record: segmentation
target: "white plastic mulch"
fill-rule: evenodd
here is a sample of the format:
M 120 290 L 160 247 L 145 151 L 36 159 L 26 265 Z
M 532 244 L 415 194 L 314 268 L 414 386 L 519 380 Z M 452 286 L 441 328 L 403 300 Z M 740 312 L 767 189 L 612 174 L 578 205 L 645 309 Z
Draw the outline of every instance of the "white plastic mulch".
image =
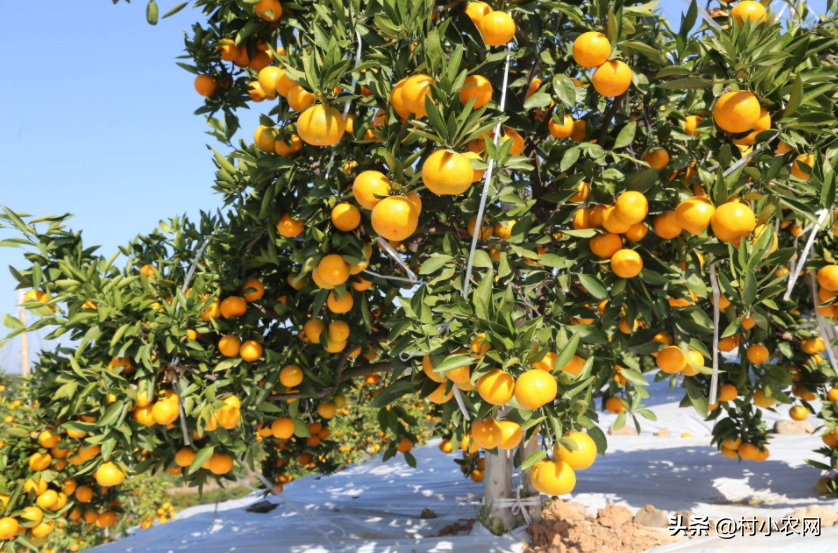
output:
M 523 530 L 499 539 L 476 525 L 470 535 L 438 536 L 443 528 L 455 522 L 475 518 L 478 498 L 482 496 L 483 487 L 463 478 L 451 455 L 441 454 L 435 442 L 414 451 L 419 466 L 413 470 L 398 458 L 382 463 L 379 458 L 326 477 L 306 477 L 286 485 L 282 497 L 268 499 L 279 506 L 268 514 L 250 513 L 244 508 L 261 499 L 253 496 L 216 505 L 206 505 L 183 511 L 172 521 L 99 548 L 96 552 L 163 553 L 185 551 L 208 553 L 259 553 L 271 551 L 298 553 L 354 552 L 361 553 L 417 552 L 500 553 L 521 551 L 527 536 Z M 692 409 L 678 409 L 683 390 L 669 391 L 664 383 L 653 384 L 651 406 L 659 421 L 641 419 L 642 433 L 638 436 L 609 436 L 609 451 L 588 470 L 577 472 L 577 487 L 568 499 L 585 504 L 592 513 L 609 503 L 623 505 L 634 511 L 649 503 L 669 513 L 683 509 L 715 519 L 723 517 L 771 517 L 776 520 L 798 508 L 815 504 L 838 508 L 838 500 L 819 500 L 814 486 L 820 472 L 803 463 L 821 443 L 818 436 L 775 436 L 770 446 L 771 457 L 762 463 L 742 462 L 725 458 L 710 444 L 710 424 L 701 420 Z M 774 535 L 731 539 L 703 538 L 655 549 L 655 553 L 730 551 L 792 551 L 806 547 L 806 553 L 838 550 L 838 528 L 825 529 L 819 538 Z M 765 413 L 767 423 L 787 418 L 786 408 L 777 414 Z M 657 438 L 651 434 L 666 426 L 673 436 Z M 600 418 L 605 429 L 616 417 L 606 414 Z M 437 518 L 420 518 L 424 509 L 431 509 Z M 683 432 L 689 432 L 693 438 L 679 438 Z

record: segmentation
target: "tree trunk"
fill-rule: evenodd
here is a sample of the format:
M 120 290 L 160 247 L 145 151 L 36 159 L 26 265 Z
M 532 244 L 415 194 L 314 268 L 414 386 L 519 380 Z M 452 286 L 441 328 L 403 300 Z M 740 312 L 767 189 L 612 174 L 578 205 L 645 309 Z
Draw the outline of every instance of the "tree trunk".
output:
M 517 524 L 516 517 L 512 514 L 511 507 L 497 505 L 498 500 L 514 498 L 512 491 L 512 460 L 510 451 L 498 450 L 497 455 L 487 454 L 485 458 L 486 462 L 484 508 L 484 516 L 483 523 L 490 531 L 497 535 L 502 534 L 515 528 Z
M 522 473 L 523 490 L 521 494 L 521 499 L 526 499 L 532 497 L 539 497 L 538 506 L 531 507 L 527 507 L 527 511 L 531 521 L 535 522 L 541 520 L 542 512 L 540 497 L 541 499 L 541 494 L 533 485 L 530 479 L 530 470 Z M 536 451 L 537 447 L 537 442 L 534 438 L 520 445 L 521 457 L 521 462 L 527 459 L 530 455 Z

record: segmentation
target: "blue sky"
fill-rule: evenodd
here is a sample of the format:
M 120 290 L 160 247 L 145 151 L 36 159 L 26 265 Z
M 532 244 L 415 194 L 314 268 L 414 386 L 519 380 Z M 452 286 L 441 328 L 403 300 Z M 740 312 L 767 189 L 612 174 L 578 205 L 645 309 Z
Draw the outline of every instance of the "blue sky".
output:
M 108 256 L 138 233 L 151 230 L 161 218 L 184 213 L 195 217 L 200 210 L 212 210 L 221 203 L 211 190 L 213 168 L 206 145 L 215 140 L 203 134 L 207 128 L 202 117 L 191 114 L 202 104 L 192 85 L 193 76 L 175 65 L 175 57 L 183 52 L 183 33 L 201 14 L 189 8 L 151 28 L 145 21 L 145 2 L 114 5 L 105 0 L 87 0 L 84 8 L 65 0 L 46 0 L 42 2 L 15 2 L 4 6 L 5 43 L 17 45 L 14 55 L 0 57 L 0 106 L 4 107 L 0 130 L 0 204 L 35 215 L 74 213 L 70 226 L 83 230 L 87 245 L 99 244 Z M 14 312 L 16 303 L 15 282 L 7 271 L 8 265 L 23 265 L 21 250 L 0 248 L 0 314 Z M 661 7 L 676 29 L 686 3 L 682 0 L 663 0 Z M 9 357 L 14 360 L 5 369 L 17 373 L 17 343 L 8 351 L 0 351 L 0 364 Z M 241 114 L 247 135 L 256 124 L 256 114 Z M 813 9 L 824 10 L 825 0 L 810 2 Z M 175 1 L 159 2 L 164 13 Z

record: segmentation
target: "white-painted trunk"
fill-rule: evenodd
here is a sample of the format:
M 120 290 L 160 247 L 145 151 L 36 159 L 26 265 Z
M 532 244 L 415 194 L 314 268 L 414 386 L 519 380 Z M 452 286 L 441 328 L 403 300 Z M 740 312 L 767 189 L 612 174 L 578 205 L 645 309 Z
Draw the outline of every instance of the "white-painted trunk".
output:
M 529 470 L 522 474 L 523 490 L 521 494 L 522 499 L 533 497 L 539 497 L 538 506 L 526 507 L 530 520 L 534 522 L 541 520 L 541 515 L 542 511 L 541 504 L 541 494 L 533 485 L 530 478 L 530 472 Z M 535 452 L 538 446 L 536 439 L 531 439 L 520 446 L 522 462 L 528 458 L 531 454 Z
M 497 455 L 487 454 L 485 458 L 486 462 L 485 480 L 484 515 L 483 523 L 489 530 L 498 535 L 514 529 L 517 525 L 516 518 L 513 514 L 510 506 L 499 506 L 499 499 L 512 499 L 512 460 L 510 451 L 499 450 Z

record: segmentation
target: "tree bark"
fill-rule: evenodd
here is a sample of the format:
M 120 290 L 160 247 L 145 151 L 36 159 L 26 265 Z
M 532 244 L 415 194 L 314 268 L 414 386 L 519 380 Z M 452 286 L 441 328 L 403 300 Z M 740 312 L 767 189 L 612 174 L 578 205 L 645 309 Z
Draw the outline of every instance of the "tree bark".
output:
M 521 494 L 521 499 L 526 499 L 532 497 L 539 497 L 539 505 L 536 507 L 527 507 L 527 511 L 530 518 L 533 522 L 541 520 L 542 512 L 540 501 L 541 494 L 533 485 L 530 478 L 530 470 L 522 473 L 523 492 Z M 521 459 L 522 463 L 526 459 L 537 450 L 537 442 L 534 438 L 520 445 Z
M 511 507 L 501 507 L 497 505 L 498 500 L 513 498 L 512 485 L 512 460 L 510 451 L 498 450 L 496 455 L 486 454 L 486 471 L 484 505 L 484 525 L 494 534 L 499 535 L 514 529 L 517 525 L 516 517 L 512 514 Z

